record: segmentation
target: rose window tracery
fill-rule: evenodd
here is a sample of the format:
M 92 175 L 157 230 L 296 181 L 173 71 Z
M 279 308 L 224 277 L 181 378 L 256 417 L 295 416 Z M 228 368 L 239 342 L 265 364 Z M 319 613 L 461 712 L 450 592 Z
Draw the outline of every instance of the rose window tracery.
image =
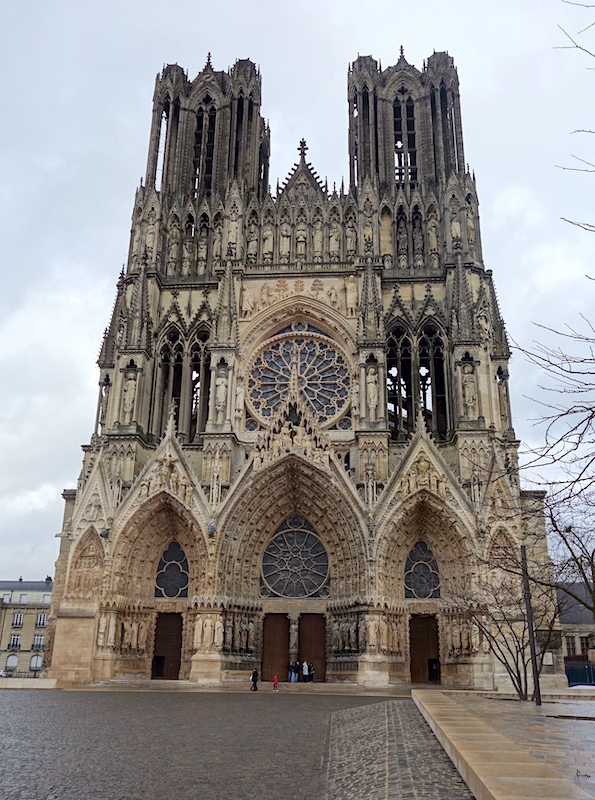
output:
M 324 336 L 303 325 L 294 327 L 291 333 L 276 337 L 265 345 L 254 360 L 249 375 L 247 400 L 255 416 L 265 421 L 276 413 L 290 392 L 299 397 L 313 416 L 325 427 L 337 421 L 345 411 L 350 397 L 350 378 L 347 360 L 336 344 Z
M 437 563 L 432 552 L 423 541 L 418 541 L 410 552 L 405 565 L 405 597 L 415 599 L 440 598 L 440 580 Z
M 260 597 L 329 597 L 330 587 L 328 555 L 324 546 L 309 523 L 299 515 L 293 514 L 279 528 L 263 554 L 261 573 Z

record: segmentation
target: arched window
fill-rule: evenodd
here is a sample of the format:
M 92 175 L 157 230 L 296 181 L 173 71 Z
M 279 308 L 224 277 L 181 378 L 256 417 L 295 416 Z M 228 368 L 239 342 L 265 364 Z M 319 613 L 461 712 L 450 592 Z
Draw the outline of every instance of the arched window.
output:
M 18 656 L 14 655 L 9 655 L 6 660 L 6 665 L 5 667 L 7 672 L 11 672 L 16 670 L 18 663 Z
M 415 116 L 415 103 L 404 86 L 397 91 L 402 97 L 396 97 L 393 103 L 393 123 L 395 166 L 395 179 L 398 185 L 410 184 L 413 188 L 417 182 L 418 175 Z
M 157 568 L 154 597 L 183 598 L 188 597 L 188 589 L 189 577 L 188 562 L 184 550 L 177 541 L 173 541 L 164 551 Z
M 389 427 L 391 431 L 392 438 L 403 439 L 413 432 L 415 424 L 413 402 L 412 367 L 412 352 L 411 341 L 403 327 L 395 327 L 388 338 L 387 359 L 387 402 Z
M 437 563 L 432 552 L 424 542 L 420 540 L 415 545 L 410 552 L 406 561 L 404 578 L 405 590 L 405 598 L 416 599 L 440 598 L 440 580 Z
M 161 415 L 158 435 L 164 431 L 167 423 L 171 400 L 175 401 L 175 420 L 177 425 L 179 421 L 183 365 L 183 345 L 179 332 L 176 328 L 171 328 L 168 332 L 160 351 L 161 407 Z
M 214 168 L 214 155 L 217 112 L 214 105 L 208 105 L 213 102 L 210 96 L 206 95 L 202 104 L 197 111 L 194 145 L 193 172 L 193 193 L 195 197 L 203 193 L 208 196 L 211 194 Z
M 260 593 L 261 597 L 285 597 L 294 598 L 317 597 L 328 597 L 330 587 L 328 555 L 324 546 L 313 528 L 304 518 L 297 514 L 292 514 L 278 529 L 263 555 L 261 571 L 261 584 Z
M 189 441 L 194 441 L 199 434 L 204 431 L 208 414 L 208 404 L 210 377 L 209 360 L 209 353 L 207 345 L 209 334 L 205 332 L 200 332 L 191 347 L 190 354 L 191 384 L 191 408 Z
M 448 423 L 444 353 L 444 343 L 439 329 L 432 323 L 426 323 L 421 331 L 415 348 L 412 343 L 413 339 L 400 324 L 393 328 L 387 339 L 387 403 L 389 422 L 392 438 L 397 440 L 407 438 L 415 429 L 415 421 L 419 410 L 423 415 L 428 429 L 437 439 L 444 439 L 448 431 Z
M 35 672 L 41 670 L 43 658 L 39 655 L 35 655 L 31 657 L 29 669 Z

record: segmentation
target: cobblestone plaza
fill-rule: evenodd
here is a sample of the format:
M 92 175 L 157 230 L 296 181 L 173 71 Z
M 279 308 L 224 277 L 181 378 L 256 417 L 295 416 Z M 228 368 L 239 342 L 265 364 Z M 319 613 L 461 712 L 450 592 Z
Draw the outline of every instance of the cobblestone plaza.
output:
M 466 800 L 472 797 L 410 699 L 400 698 L 274 694 L 265 683 L 258 693 L 95 692 L 0 692 L 0 797 L 4 800 L 160 800 L 172 798 L 179 800 L 292 800 L 343 800 Z

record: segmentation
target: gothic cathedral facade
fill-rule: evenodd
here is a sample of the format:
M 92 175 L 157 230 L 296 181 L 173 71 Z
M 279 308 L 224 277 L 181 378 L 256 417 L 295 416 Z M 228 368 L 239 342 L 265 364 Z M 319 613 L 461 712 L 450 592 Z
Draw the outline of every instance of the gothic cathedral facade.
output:
M 76 490 L 68 490 L 53 599 L 49 675 L 67 683 L 162 677 L 209 683 L 244 678 L 256 667 L 265 679 L 286 674 L 289 659 L 314 663 L 316 679 L 381 685 L 439 680 L 445 685 L 491 688 L 498 668 L 449 588 L 457 583 L 472 587 L 479 568 L 499 542 L 521 543 L 523 510 L 530 494 L 520 490 L 508 388 L 509 349 L 490 272 L 483 265 L 475 180 L 465 165 L 457 73 L 450 55 L 436 52 L 419 71 L 401 56 L 396 65 L 382 70 L 372 57 L 359 57 L 348 70 L 350 183 L 331 190 L 308 162 L 305 141 L 285 182 L 271 193 L 268 172 L 270 131 L 261 114 L 261 77 L 253 62 L 239 59 L 229 71 L 215 71 L 210 61 L 192 82 L 178 65 L 168 65 L 156 79 L 147 173 L 135 196 L 127 266 L 118 279 L 116 301 L 99 355 L 100 381 L 96 420 Z

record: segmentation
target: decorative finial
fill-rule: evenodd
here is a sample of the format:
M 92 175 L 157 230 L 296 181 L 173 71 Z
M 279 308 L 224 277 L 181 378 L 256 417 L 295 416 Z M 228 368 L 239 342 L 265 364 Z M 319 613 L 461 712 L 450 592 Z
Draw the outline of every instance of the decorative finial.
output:
M 207 60 L 205 65 L 205 69 L 207 68 L 211 68 L 212 70 L 211 53 L 209 50 L 207 57 Z
M 176 401 L 172 399 L 169 406 L 168 414 L 168 418 L 166 430 L 166 434 L 170 437 L 174 436 L 176 432 L 175 424 L 176 424 L 175 416 L 176 414 Z
M 404 48 L 402 44 L 400 47 L 400 57 L 403 58 L 404 56 Z
M 305 138 L 302 138 L 299 145 L 298 150 L 300 157 L 300 158 L 305 159 L 305 155 L 308 149 Z

